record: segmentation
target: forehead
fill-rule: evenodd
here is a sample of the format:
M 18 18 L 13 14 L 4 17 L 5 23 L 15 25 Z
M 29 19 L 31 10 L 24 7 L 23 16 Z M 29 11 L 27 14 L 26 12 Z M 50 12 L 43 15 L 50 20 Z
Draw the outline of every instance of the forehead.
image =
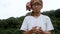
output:
M 36 2 L 36 3 L 31 4 L 34 5 L 38 5 L 42 6 L 42 3 L 40 3 Z
M 39 5 L 43 4 L 42 1 L 38 1 L 40 2 L 34 1 L 36 2 L 32 2 L 32 5 L 37 4 L 41 4 Z
M 37 3 L 33 3 L 33 5 L 40 4 L 39 2 L 35 2 Z

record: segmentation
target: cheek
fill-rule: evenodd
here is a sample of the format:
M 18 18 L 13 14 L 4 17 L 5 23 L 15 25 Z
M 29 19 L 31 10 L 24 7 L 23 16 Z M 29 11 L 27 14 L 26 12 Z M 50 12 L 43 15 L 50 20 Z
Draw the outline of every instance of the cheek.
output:
M 41 10 L 42 8 L 42 7 L 41 5 L 40 7 L 37 8 Z
M 32 7 L 32 10 L 36 9 L 34 8 L 36 7 Z

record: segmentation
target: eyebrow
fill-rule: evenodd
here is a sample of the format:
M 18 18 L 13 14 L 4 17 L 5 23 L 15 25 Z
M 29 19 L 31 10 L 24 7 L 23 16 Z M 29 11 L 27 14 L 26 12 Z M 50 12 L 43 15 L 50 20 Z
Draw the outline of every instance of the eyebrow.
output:
M 37 2 L 31 5 L 37 5 L 35 4 L 39 5 L 42 5 L 42 3 L 39 3 Z

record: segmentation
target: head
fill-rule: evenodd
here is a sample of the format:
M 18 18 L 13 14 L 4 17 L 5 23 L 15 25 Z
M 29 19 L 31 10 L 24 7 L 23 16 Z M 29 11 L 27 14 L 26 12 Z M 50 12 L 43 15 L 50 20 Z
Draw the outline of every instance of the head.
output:
M 26 6 L 27 10 L 31 10 L 32 9 L 34 11 L 40 11 L 42 9 L 43 5 L 43 4 L 42 0 L 30 0 L 32 1 L 28 2 Z M 27 6 L 28 6 L 28 7 L 27 8 Z
M 34 0 L 36 1 L 31 1 L 31 7 L 34 12 L 38 12 L 42 9 L 43 5 L 42 0 Z

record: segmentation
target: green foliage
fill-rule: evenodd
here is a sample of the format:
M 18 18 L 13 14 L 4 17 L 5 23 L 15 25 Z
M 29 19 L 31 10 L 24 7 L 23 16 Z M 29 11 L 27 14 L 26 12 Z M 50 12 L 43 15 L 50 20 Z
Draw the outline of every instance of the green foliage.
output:
M 60 18 L 60 9 L 59 9 L 55 11 L 55 16 L 56 18 Z

